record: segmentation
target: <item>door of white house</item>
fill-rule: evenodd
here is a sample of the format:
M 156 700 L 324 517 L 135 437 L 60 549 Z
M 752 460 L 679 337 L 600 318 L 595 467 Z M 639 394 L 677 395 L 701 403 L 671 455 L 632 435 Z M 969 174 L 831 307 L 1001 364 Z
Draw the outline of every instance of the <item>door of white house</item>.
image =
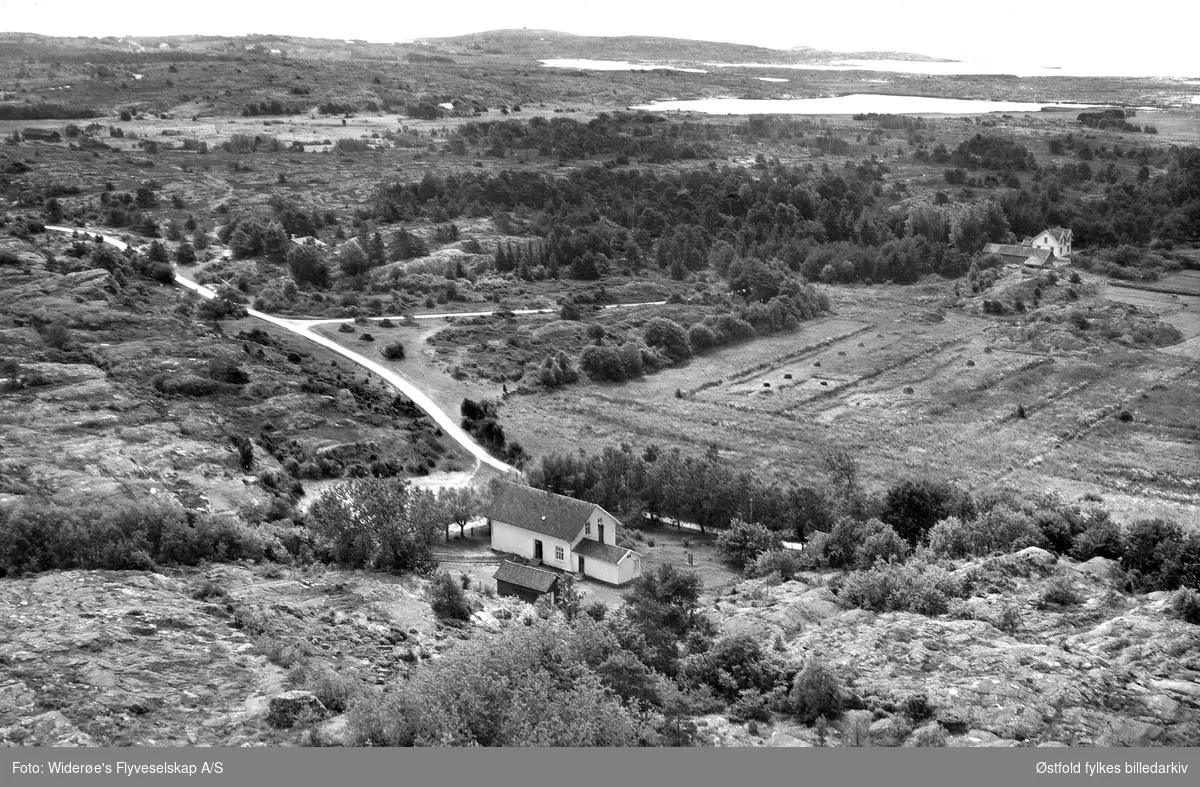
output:
M 604 524 L 598 524 L 598 539 L 600 543 L 604 543 Z
M 578 570 L 581 574 L 585 572 L 585 560 L 584 556 L 580 555 L 578 557 Z
M 543 543 L 539 540 L 534 540 L 534 559 L 540 560 L 543 559 Z

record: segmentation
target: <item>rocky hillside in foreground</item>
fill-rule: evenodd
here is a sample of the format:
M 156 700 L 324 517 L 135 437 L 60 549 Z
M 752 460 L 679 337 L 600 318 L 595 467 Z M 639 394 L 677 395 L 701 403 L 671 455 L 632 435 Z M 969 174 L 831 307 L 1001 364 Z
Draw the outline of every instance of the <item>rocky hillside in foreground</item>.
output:
M 520 625 L 534 610 L 511 600 L 468 594 L 477 611 L 465 630 L 441 627 L 429 609 L 426 581 L 370 574 L 221 566 L 210 569 L 162 574 L 135 572 L 67 572 L 0 581 L 0 602 L 14 612 L 5 618 L 0 657 L 0 742 L 25 745 L 304 744 L 312 739 L 305 724 L 289 727 L 270 713 L 308 695 L 285 692 L 308 689 L 326 702 L 319 738 L 330 744 L 347 739 L 345 708 L 355 695 L 394 681 L 469 638 L 485 638 L 504 627 Z M 832 590 L 837 573 L 803 574 L 794 582 L 750 580 L 707 602 L 722 633 L 750 633 L 794 660 L 815 657 L 830 666 L 845 684 L 853 708 L 824 732 L 777 715 L 772 723 L 732 723 L 722 714 L 697 718 L 701 737 L 716 745 L 768 746 L 849 745 L 852 726 L 869 745 L 915 745 L 917 728 L 938 725 L 950 746 L 1105 745 L 1196 745 L 1200 740 L 1200 627 L 1173 619 L 1166 592 L 1134 597 L 1115 589 L 1116 564 L 1099 557 L 1082 564 L 1032 547 L 1019 553 L 960 565 L 980 577 L 980 592 L 940 617 L 843 609 Z

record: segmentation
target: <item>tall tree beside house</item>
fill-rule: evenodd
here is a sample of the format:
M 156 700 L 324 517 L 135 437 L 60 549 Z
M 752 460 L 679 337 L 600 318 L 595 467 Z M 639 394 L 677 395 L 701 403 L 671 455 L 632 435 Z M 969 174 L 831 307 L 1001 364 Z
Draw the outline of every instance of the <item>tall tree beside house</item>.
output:
M 303 285 L 307 284 L 320 288 L 325 287 L 329 280 L 329 270 L 323 250 L 314 244 L 310 243 L 301 245 L 292 244 L 287 254 L 287 261 L 293 279 L 299 284 Z
M 361 276 L 369 270 L 370 266 L 368 257 L 357 239 L 352 239 L 340 245 L 337 250 L 338 263 L 344 275 L 348 277 Z
M 432 545 L 442 538 L 446 513 L 432 492 L 412 487 L 408 482 L 397 479 L 363 478 L 332 489 L 314 503 L 308 514 L 309 527 L 320 537 L 321 548 L 333 562 L 356 568 L 372 568 L 400 573 L 427 573 L 436 569 L 437 563 L 432 554 Z
M 645 652 L 642 659 L 649 666 L 668 675 L 674 675 L 679 659 L 678 643 L 688 632 L 708 621 L 699 614 L 699 597 L 704 583 L 695 572 L 678 570 L 669 564 L 660 564 L 656 571 L 646 573 L 635 581 L 629 593 L 625 595 L 624 616 L 634 625 L 645 641 Z
M 474 486 L 444 488 L 438 495 L 438 501 L 444 508 L 448 517 L 447 524 L 447 538 L 449 534 L 449 527 L 456 524 L 459 528 L 460 538 L 465 537 L 465 527 L 470 521 L 478 516 L 486 507 L 490 493 L 487 489 Z

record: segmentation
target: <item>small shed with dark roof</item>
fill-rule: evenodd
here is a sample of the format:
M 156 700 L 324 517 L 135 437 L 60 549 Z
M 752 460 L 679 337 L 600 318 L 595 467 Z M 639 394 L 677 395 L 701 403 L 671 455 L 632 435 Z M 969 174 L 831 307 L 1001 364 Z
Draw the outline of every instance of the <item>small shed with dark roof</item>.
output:
M 515 596 L 530 604 L 536 603 L 541 596 L 549 594 L 551 601 L 555 600 L 558 587 L 558 575 L 553 572 L 506 560 L 502 563 L 493 576 L 497 583 L 497 593 L 502 596 Z

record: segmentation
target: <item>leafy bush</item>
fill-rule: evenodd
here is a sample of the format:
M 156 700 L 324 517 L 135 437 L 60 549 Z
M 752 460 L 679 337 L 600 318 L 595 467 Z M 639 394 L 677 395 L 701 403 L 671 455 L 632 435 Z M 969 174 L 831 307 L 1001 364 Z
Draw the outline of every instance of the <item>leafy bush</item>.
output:
M 1194 625 L 1200 625 L 1200 593 L 1190 588 L 1182 588 L 1172 597 L 1171 608 L 1173 613 L 1181 620 Z
M 892 528 L 878 519 L 861 520 L 844 518 L 837 522 L 829 535 L 815 534 L 804 552 L 811 552 L 813 561 L 818 565 L 826 565 L 833 568 L 870 568 L 878 560 L 903 559 L 908 551 L 907 545 Z
M 328 710 L 338 713 L 348 710 L 354 700 L 361 692 L 361 684 L 353 678 L 336 672 L 327 665 L 317 670 L 306 671 L 303 684 L 304 689 L 312 692 Z
M 1055 606 L 1061 607 L 1068 606 L 1073 606 L 1079 603 L 1081 599 L 1079 595 L 1068 578 L 1060 575 L 1052 579 L 1043 590 L 1039 597 L 1040 607 Z
M 308 510 L 308 524 L 318 538 L 317 551 L 325 560 L 356 568 L 368 567 L 402 573 L 406 572 L 429 573 L 438 565 L 432 554 L 432 545 L 443 537 L 445 524 L 449 519 L 438 504 L 432 492 L 411 487 L 408 483 L 394 479 L 361 478 L 326 492 Z
M 1021 626 L 1022 620 L 1022 616 L 1020 608 L 1016 604 L 1010 603 L 1006 603 L 1001 606 L 991 623 L 999 630 L 1010 635 L 1015 635 Z
M 913 546 L 917 545 L 937 522 L 954 515 L 967 520 L 974 514 L 974 505 L 969 495 L 949 482 L 922 478 L 900 482 L 889 489 L 886 496 L 884 511 L 881 518 L 892 527 Z
M 927 693 L 922 692 L 906 697 L 901 706 L 901 710 L 909 719 L 915 723 L 919 723 L 933 717 L 936 708 L 930 703 Z
M 1183 527 L 1173 521 L 1157 518 L 1139 520 L 1130 524 L 1123 533 L 1121 563 L 1135 581 L 1147 589 L 1170 589 L 1172 584 L 1177 585 L 1175 562 L 1184 538 Z
M 555 387 L 576 382 L 580 375 L 565 352 L 560 351 L 555 356 L 547 355 L 538 371 L 538 380 L 547 387 Z
M 927 615 L 938 615 L 948 612 L 950 599 L 967 597 L 968 583 L 962 578 L 939 566 L 931 565 L 922 560 L 914 560 L 904 564 L 877 564 L 870 569 L 851 572 L 844 580 L 838 594 L 839 602 L 848 607 L 856 607 L 876 612 L 904 611 Z
M 644 337 L 647 345 L 662 352 L 673 363 L 680 363 L 689 359 L 693 356 L 693 350 L 687 334 L 681 326 L 668 318 L 657 317 L 650 320 L 645 329 Z
M 698 323 L 691 326 L 688 331 L 688 339 L 692 347 L 696 353 L 702 353 L 714 348 L 720 343 L 717 334 L 708 326 L 702 323 Z
M 790 580 L 796 573 L 809 567 L 803 557 L 803 552 L 785 548 L 783 549 L 773 549 L 760 553 L 751 564 L 746 566 L 747 576 L 754 578 L 764 577 L 777 573 L 785 580 Z
M 1117 523 L 1112 521 L 1107 512 L 1099 510 L 1088 512 L 1085 520 L 1080 523 L 1081 530 L 1074 538 L 1070 551 L 1071 556 L 1077 560 L 1084 561 L 1097 557 L 1120 560 L 1124 551 L 1123 534 L 1121 528 Z
M 441 572 L 434 581 L 431 590 L 431 606 L 435 615 L 444 620 L 453 620 L 464 621 L 470 619 L 471 609 L 461 587 L 448 572 Z
M 707 686 L 718 696 L 734 702 L 745 690 L 752 689 L 765 693 L 770 692 L 783 676 L 783 663 L 773 652 L 763 648 L 757 639 L 749 634 L 733 634 L 719 639 L 704 653 L 694 654 L 684 659 L 680 669 L 681 679 L 695 688 Z
M 729 720 L 736 723 L 749 722 L 770 722 L 771 714 L 768 704 L 768 695 L 755 688 L 742 690 L 737 699 L 730 708 L 728 712 Z
M 716 539 L 716 547 L 723 557 L 738 568 L 742 568 L 756 560 L 761 553 L 779 549 L 780 541 L 778 534 L 757 523 L 749 523 L 736 519 L 728 529 L 721 532 Z
M 384 357 L 390 360 L 403 360 L 405 357 L 405 348 L 402 341 L 396 340 L 386 344 L 381 348 L 381 352 Z
M 953 516 L 940 521 L 929 531 L 929 546 L 935 553 L 954 558 L 1012 552 L 1031 546 L 1046 546 L 1046 541 L 1042 531 L 1031 518 L 1020 512 L 1004 507 L 997 507 L 974 519 L 963 520 Z
M 877 562 L 902 561 L 908 553 L 908 545 L 894 530 L 877 519 L 871 519 L 864 523 L 863 539 L 855 551 L 855 565 L 861 568 L 872 566 Z
M 277 539 L 264 530 L 247 525 L 232 516 L 188 515 L 181 507 L 155 500 L 103 506 L 85 505 L 68 506 L 51 502 L 23 501 L 0 511 L 0 573 L 78 568 L 97 569 L 150 569 L 157 563 L 194 565 L 202 561 L 253 560 L 289 560 L 289 555 Z
M 610 346 L 590 345 L 583 350 L 580 359 L 580 367 L 592 380 L 620 382 L 627 379 L 626 365 L 617 349 Z
M 791 711 L 802 723 L 810 724 L 820 717 L 831 719 L 836 718 L 841 712 L 845 703 L 845 693 L 841 683 L 831 670 L 814 659 L 810 659 L 795 677 L 788 698 Z
M 672 733 L 679 716 L 658 719 L 622 701 L 612 682 L 600 672 L 597 660 L 622 651 L 611 633 L 585 616 L 569 625 L 559 617 L 506 629 L 492 639 L 463 641 L 445 655 L 417 672 L 411 680 L 397 684 L 393 692 L 357 703 L 351 710 L 350 728 L 354 744 L 379 746 L 625 746 L 685 743 Z

